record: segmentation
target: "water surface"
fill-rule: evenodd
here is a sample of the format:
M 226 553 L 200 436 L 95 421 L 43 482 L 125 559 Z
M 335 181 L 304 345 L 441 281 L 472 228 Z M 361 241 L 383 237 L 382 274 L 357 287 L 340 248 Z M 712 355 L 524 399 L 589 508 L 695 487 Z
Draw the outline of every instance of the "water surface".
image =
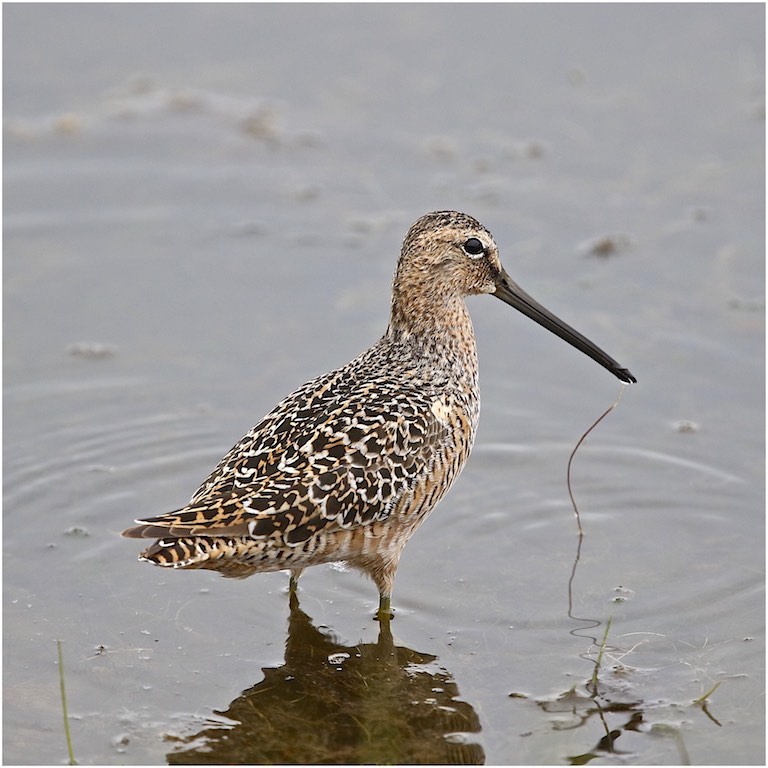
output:
M 764 9 L 758 5 L 614 6 L 87 5 L 6 5 L 4 38 L 4 761 L 17 764 L 65 762 L 54 640 L 63 640 L 73 742 L 79 763 L 239 762 L 764 763 Z M 135 518 L 182 505 L 222 454 L 281 397 L 304 381 L 353 357 L 384 332 L 390 279 L 403 234 L 418 215 L 441 207 L 466 210 L 494 231 L 507 270 L 532 294 L 630 368 L 639 380 L 575 456 L 574 487 L 586 534 L 580 544 L 564 478 L 569 453 L 584 430 L 617 397 L 619 384 L 593 362 L 488 296 L 469 300 L 479 342 L 483 411 L 475 451 L 458 484 L 408 545 L 400 565 L 391 637 L 372 620 L 376 588 L 357 574 L 326 566 L 305 573 L 297 605 L 290 606 L 283 573 L 233 583 L 208 573 L 169 573 L 136 562 L 137 544 L 118 535 Z

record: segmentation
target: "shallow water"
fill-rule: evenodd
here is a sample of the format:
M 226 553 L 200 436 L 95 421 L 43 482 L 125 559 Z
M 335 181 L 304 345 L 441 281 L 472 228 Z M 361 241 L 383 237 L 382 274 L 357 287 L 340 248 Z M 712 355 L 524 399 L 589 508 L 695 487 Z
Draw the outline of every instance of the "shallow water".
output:
M 285 6 L 4 6 L 5 137 L 4 280 L 4 762 L 19 764 L 66 762 L 54 639 L 62 639 L 74 750 L 80 764 L 189 762 L 764 763 L 764 9 L 760 6 Z M 376 339 L 386 324 L 389 282 L 402 236 L 417 215 L 446 206 L 468 211 L 494 231 L 506 268 L 526 289 L 631 369 L 638 379 L 574 459 L 574 488 L 586 534 L 580 543 L 565 481 L 567 458 L 578 437 L 617 395 L 619 386 L 603 369 L 506 307 L 483 296 L 470 300 L 480 352 L 483 411 L 475 451 L 461 479 L 405 550 L 398 576 L 391 638 L 371 618 L 377 597 L 372 583 L 332 566 L 304 574 L 297 606 L 290 607 L 283 573 L 233 583 L 207 573 L 168 573 L 136 562 L 137 544 L 118 536 L 135 516 L 165 512 L 183 503 L 226 449 L 283 395 L 311 376 L 345 362 Z

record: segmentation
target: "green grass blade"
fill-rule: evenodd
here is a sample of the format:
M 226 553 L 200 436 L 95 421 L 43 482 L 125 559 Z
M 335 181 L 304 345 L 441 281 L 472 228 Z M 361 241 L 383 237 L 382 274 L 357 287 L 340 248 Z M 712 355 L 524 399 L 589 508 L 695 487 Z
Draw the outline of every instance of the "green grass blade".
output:
M 612 621 L 612 617 L 609 617 L 608 621 L 607 621 L 603 638 L 600 647 L 598 655 L 593 672 L 592 679 L 592 687 L 593 695 L 597 694 L 598 675 L 601 665 L 604 652 L 607 642 L 608 633 L 609 633 Z
M 74 755 L 69 725 L 69 720 L 67 706 L 64 674 L 63 661 L 63 657 L 61 641 L 56 639 L 57 647 L 61 698 L 65 733 L 69 758 L 69 765 L 78 765 Z

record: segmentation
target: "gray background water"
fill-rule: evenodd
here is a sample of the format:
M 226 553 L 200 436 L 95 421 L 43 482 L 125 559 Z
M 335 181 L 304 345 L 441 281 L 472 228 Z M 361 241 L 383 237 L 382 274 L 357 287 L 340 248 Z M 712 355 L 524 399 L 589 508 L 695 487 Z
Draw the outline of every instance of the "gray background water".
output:
M 82 764 L 202 761 L 201 747 L 220 760 L 246 761 L 266 734 L 305 760 L 449 760 L 496 763 L 760 763 L 764 762 L 764 9 L 762 5 L 54 5 L 4 5 L 4 760 L 8 763 L 61 763 L 66 759 L 54 640 L 62 639 L 75 753 Z M 306 573 L 290 629 L 283 573 L 233 583 L 207 573 L 169 573 L 136 562 L 138 544 L 118 537 L 133 518 L 182 505 L 220 456 L 283 395 L 308 378 L 350 359 L 377 338 L 386 325 L 389 283 L 402 236 L 415 217 L 439 207 L 466 210 L 493 230 L 508 271 L 532 294 L 630 368 L 639 379 L 575 457 L 574 480 L 586 533 L 573 584 L 573 609 L 568 617 L 568 585 L 578 542 L 564 478 L 568 454 L 581 433 L 616 396 L 619 384 L 593 362 L 490 297 L 470 300 L 480 352 L 483 411 L 475 452 L 461 479 L 405 550 L 395 591 L 398 695 L 382 694 L 376 658 L 366 667 L 377 633 L 374 586 L 355 574 L 322 567 Z M 344 701 L 351 724 L 368 712 L 431 710 L 435 749 L 403 735 L 408 724 L 383 718 L 384 728 L 335 733 L 336 746 L 311 747 L 337 726 Z M 597 700 L 586 686 L 610 617 Z M 290 698 L 297 679 L 312 696 Z M 288 704 L 308 701 L 298 720 Z M 705 708 L 695 702 L 718 683 Z

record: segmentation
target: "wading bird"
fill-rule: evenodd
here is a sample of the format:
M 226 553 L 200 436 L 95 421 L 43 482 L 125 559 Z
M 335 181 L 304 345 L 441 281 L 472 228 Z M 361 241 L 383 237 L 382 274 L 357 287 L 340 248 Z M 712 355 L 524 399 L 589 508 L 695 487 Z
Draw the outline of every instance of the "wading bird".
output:
M 637 381 L 632 374 L 590 341 L 556 317 L 514 283 L 501 265 L 497 246 L 490 232 L 471 216 L 451 210 L 429 213 L 415 222 L 406 235 L 394 277 L 389 324 L 383 336 L 372 347 L 342 367 L 311 380 L 286 397 L 228 452 L 183 509 L 139 520 L 123 536 L 156 539 L 139 558 L 170 569 L 213 569 L 228 577 L 241 578 L 260 572 L 289 570 L 293 590 L 304 567 L 340 560 L 370 575 L 379 590 L 379 619 L 390 618 L 392 588 L 398 563 L 406 542 L 452 485 L 470 453 L 479 417 L 478 365 L 475 339 L 465 296 L 490 293 L 573 345 L 626 383 Z

